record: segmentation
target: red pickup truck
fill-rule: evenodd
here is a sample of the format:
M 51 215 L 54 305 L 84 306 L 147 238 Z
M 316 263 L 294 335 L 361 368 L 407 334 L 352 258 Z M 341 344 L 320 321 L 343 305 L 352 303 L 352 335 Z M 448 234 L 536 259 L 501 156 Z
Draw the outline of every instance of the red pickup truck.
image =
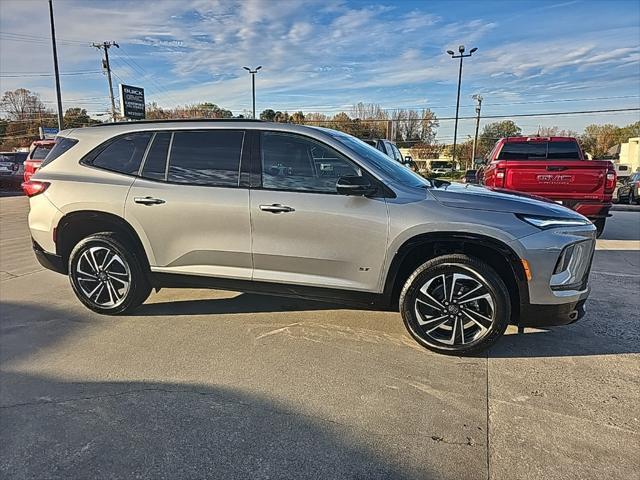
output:
M 603 231 L 612 203 L 612 195 L 616 185 L 616 173 L 612 163 L 608 161 L 593 161 L 586 159 L 576 139 L 571 137 L 510 137 L 500 139 L 489 154 L 481 175 L 481 183 L 489 187 L 519 191 L 547 198 L 562 204 L 589 218 L 595 224 L 599 236 Z

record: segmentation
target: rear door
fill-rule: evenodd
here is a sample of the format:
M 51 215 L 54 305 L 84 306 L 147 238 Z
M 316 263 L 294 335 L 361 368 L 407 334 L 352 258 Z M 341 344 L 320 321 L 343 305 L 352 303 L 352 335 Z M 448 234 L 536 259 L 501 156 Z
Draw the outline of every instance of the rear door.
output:
M 183 130 L 172 132 L 156 132 L 139 175 L 131 188 L 126 201 L 125 218 L 136 228 L 149 254 L 152 269 L 159 272 L 189 274 L 244 279 L 251 278 L 251 244 L 249 213 L 249 190 L 239 184 L 241 158 L 243 154 L 245 132 L 241 130 L 211 129 L 207 130 Z
M 506 161 L 505 188 L 547 196 L 569 197 L 578 194 L 592 194 L 596 195 L 603 192 L 606 172 L 601 163 L 583 159 L 577 141 L 550 141 L 533 139 L 524 141 L 511 141 L 504 144 L 498 155 L 498 161 Z
M 252 223 L 254 276 L 255 280 L 311 286 L 341 288 L 365 291 L 376 291 L 386 251 L 388 225 L 387 207 L 384 198 L 339 195 L 335 189 L 338 177 L 353 175 L 367 175 L 363 170 L 344 156 L 326 145 L 305 136 L 273 132 L 262 132 L 257 157 L 258 169 L 262 171 L 261 185 L 251 190 L 251 219 Z

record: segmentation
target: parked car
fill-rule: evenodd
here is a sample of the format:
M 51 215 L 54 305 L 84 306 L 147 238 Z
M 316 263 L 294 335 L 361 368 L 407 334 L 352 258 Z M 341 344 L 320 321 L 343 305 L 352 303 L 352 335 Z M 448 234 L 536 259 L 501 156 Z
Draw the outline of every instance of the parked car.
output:
M 206 287 L 313 298 L 383 309 L 399 309 L 410 334 L 421 345 L 437 352 L 460 355 L 477 352 L 492 345 L 510 324 L 544 326 L 572 323 L 582 317 L 589 292 L 588 275 L 595 244 L 595 228 L 587 219 L 563 206 L 521 195 L 424 179 L 368 144 L 339 131 L 298 125 L 244 120 L 115 123 L 60 132 L 56 144 L 36 174 L 23 186 L 30 198 L 29 224 L 35 253 L 41 265 L 69 276 L 74 293 L 87 308 L 106 315 L 127 312 L 144 302 L 154 287 Z
M 474 170 L 467 170 L 462 180 L 463 183 L 473 184 L 477 184 L 478 183 L 477 178 L 477 170 L 473 169 Z
M 24 168 L 23 164 L 27 156 L 27 152 L 0 152 L 0 180 L 5 187 L 16 188 L 20 185 L 23 177 Z
M 32 143 L 29 150 L 28 156 L 24 164 L 24 181 L 28 181 L 30 178 L 37 170 L 46 156 L 53 147 L 56 142 L 53 140 L 37 140 Z
M 498 141 L 488 156 L 488 162 L 482 173 L 482 183 L 489 187 L 519 191 L 547 198 L 568 207 L 589 218 L 595 225 L 599 235 L 604 231 L 606 218 L 612 205 L 612 195 L 616 185 L 616 173 L 611 161 L 591 161 L 586 159 L 576 139 L 571 137 L 508 137 Z
M 417 165 L 410 156 L 403 157 L 397 146 L 391 141 L 383 139 L 364 139 L 363 141 L 384 153 L 392 159 L 416 172 L 419 170 Z
M 640 172 L 637 172 L 622 181 L 617 190 L 616 198 L 618 203 L 640 204 Z

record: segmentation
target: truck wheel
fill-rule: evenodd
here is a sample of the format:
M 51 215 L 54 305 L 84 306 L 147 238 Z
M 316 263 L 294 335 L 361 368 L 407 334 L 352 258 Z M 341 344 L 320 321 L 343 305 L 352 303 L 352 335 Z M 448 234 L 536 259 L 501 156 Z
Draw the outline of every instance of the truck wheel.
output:
M 604 232 L 606 220 L 605 218 L 599 218 L 592 221 L 596 228 L 596 238 L 599 238 L 602 234 Z
M 428 349 L 439 353 L 455 355 L 464 355 L 475 354 L 488 348 L 504 333 L 510 320 L 511 308 L 508 291 L 502 279 L 490 266 L 474 258 L 459 253 L 441 256 L 428 261 L 421 266 L 408 278 L 400 295 L 400 311 L 407 329 L 413 338 L 420 344 Z
M 143 303 L 148 297 L 151 291 L 151 286 L 147 275 L 140 262 L 133 253 L 135 249 L 126 247 L 126 241 L 113 232 L 102 232 L 85 238 L 78 243 L 71 252 L 68 269 L 70 281 L 75 294 L 82 303 L 90 309 L 101 314 L 115 315 L 129 311 Z

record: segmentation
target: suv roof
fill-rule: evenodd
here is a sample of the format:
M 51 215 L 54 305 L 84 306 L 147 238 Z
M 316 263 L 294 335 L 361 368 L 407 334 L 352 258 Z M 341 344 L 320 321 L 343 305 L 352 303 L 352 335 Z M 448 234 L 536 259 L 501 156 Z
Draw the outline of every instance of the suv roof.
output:
M 129 125 L 135 124 L 178 123 L 193 123 L 201 122 L 205 123 L 210 122 L 263 122 L 262 120 L 256 119 L 234 118 L 210 119 L 203 118 L 201 119 L 167 119 L 145 120 L 141 120 L 133 122 L 124 121 L 118 122 L 107 122 L 99 124 L 90 125 L 91 128 L 96 128 L 108 126 Z

